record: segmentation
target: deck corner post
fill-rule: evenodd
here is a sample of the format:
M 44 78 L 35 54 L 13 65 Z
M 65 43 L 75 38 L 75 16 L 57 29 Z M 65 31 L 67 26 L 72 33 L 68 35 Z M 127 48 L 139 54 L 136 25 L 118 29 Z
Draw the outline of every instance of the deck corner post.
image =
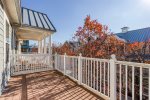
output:
M 112 56 L 111 54 L 110 65 L 110 100 L 117 100 L 117 96 L 116 98 L 117 95 L 116 88 L 116 65 L 115 64 L 116 58 L 114 54 Z
M 82 54 L 80 52 L 78 59 L 78 84 L 81 85 L 82 81 L 82 65 L 81 62 L 82 64 L 81 57 L 82 59 Z
M 66 53 L 64 53 L 64 75 L 66 75 Z
M 57 69 L 57 53 L 55 53 L 54 61 L 55 65 L 54 63 L 54 69 Z

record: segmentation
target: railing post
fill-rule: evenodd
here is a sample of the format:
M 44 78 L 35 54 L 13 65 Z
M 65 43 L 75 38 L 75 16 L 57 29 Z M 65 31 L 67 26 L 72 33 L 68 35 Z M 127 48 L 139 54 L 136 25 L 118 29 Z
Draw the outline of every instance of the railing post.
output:
M 57 53 L 55 53 L 54 63 L 55 63 L 54 69 L 57 69 L 58 65 L 57 67 Z
M 64 75 L 66 75 L 66 52 L 64 55 Z
M 78 59 L 78 84 L 81 85 L 82 81 L 82 61 L 81 60 L 82 54 L 80 52 Z
M 115 64 L 116 58 L 114 54 L 112 56 L 111 54 L 110 65 L 110 100 L 117 100 L 116 94 L 117 96 L 116 91 L 116 65 Z

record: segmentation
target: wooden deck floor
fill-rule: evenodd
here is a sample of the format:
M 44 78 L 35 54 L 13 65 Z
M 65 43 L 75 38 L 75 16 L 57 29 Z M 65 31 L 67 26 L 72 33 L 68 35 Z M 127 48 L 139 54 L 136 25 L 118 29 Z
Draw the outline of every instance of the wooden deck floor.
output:
M 22 76 L 12 77 L 10 81 L 9 82 L 8 86 L 5 91 L 0 98 L 0 100 L 101 100 L 100 98 L 88 91 L 78 85 L 72 81 L 68 78 L 62 75 L 57 72 L 53 71 L 49 71 L 47 72 L 43 72 L 31 74 L 26 75 Z

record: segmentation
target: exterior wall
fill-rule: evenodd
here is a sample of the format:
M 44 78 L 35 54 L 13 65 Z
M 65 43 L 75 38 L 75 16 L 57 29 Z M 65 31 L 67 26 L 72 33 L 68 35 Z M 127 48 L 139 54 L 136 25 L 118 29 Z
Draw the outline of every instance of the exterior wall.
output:
M 2 72 L 4 67 L 4 15 L 1 4 L 0 6 L 0 78 L 2 76 Z M 3 87 L 2 82 L 3 84 L 2 79 L 0 79 L 0 83 L 1 87 L 0 85 L 0 91 L 1 91 Z
M 12 28 L 9 21 L 8 17 L 3 9 L 1 5 L 0 6 L 0 78 L 1 76 L 0 81 L 0 94 L 1 92 L 4 88 L 6 85 L 7 87 L 7 81 L 9 80 L 10 76 L 10 54 L 12 54 L 12 48 L 11 50 L 12 46 Z

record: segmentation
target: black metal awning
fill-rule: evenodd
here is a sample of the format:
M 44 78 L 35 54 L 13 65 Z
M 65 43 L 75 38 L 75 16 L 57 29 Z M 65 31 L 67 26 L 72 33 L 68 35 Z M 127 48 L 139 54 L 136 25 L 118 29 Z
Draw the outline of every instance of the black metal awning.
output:
M 56 30 L 52 23 L 46 14 L 39 12 L 26 8 L 22 7 L 22 24 L 23 26 L 27 26 L 35 28 L 48 30 L 56 32 Z

